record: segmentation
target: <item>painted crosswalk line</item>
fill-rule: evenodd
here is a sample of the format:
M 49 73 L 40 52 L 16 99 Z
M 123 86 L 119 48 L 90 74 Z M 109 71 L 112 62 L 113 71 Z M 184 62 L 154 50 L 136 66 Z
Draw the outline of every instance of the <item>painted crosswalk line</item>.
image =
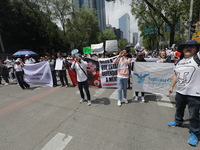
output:
M 66 136 L 66 134 L 61 133 L 57 133 L 42 149 L 40 150 L 63 150 L 71 140 L 73 137 L 71 136 Z

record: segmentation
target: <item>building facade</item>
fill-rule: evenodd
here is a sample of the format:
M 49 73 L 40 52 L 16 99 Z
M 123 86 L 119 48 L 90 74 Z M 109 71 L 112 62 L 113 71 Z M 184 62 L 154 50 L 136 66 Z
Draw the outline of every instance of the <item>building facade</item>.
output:
M 119 27 L 123 33 L 123 37 L 126 39 L 127 39 L 128 42 L 130 42 L 130 17 L 128 13 L 125 14 L 121 17 L 119 19 Z
M 97 11 L 98 21 L 100 28 L 102 31 L 106 29 L 106 19 L 105 4 L 105 0 L 72 0 L 72 2 L 75 6 L 74 10 L 77 11 L 81 9 L 83 7 L 85 7 L 87 9 L 92 8 L 96 10 Z
M 133 34 L 133 45 L 136 45 L 138 42 L 138 34 L 139 33 L 135 32 Z

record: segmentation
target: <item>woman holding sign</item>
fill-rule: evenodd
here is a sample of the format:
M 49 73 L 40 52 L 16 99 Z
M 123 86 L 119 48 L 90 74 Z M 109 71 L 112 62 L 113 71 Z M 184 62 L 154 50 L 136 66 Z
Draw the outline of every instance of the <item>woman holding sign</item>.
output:
M 113 60 L 114 64 L 118 64 L 117 78 L 118 92 L 118 100 L 117 104 L 120 108 L 122 100 L 122 91 L 123 89 L 123 94 L 124 94 L 123 98 L 123 102 L 128 103 L 127 98 L 127 89 L 129 74 L 129 65 L 130 65 L 132 60 L 129 58 L 127 58 L 127 54 L 126 50 L 124 50 L 119 53 L 119 57 L 117 57 L 114 61 Z

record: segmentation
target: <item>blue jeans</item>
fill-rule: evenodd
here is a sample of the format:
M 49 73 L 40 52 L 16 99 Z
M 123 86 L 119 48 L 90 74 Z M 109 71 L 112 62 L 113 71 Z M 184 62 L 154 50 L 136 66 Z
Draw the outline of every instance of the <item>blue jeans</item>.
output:
M 185 110 L 187 104 L 188 104 L 189 114 L 189 131 L 193 133 L 198 136 L 200 135 L 200 103 L 200 97 L 185 95 L 183 95 L 177 92 L 176 95 L 175 99 L 176 101 L 176 109 L 175 120 L 179 125 L 179 123 L 183 123 L 184 112 L 184 108 Z
M 126 100 L 127 96 L 127 92 L 128 78 L 123 78 L 119 77 L 117 78 L 118 92 L 118 100 L 120 100 L 121 102 L 122 98 L 122 89 L 123 91 L 124 97 Z

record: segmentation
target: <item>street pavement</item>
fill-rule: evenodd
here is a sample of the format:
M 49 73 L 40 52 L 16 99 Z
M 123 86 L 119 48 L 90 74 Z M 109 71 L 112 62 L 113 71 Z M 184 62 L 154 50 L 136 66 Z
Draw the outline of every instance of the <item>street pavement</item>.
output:
M 188 111 L 186 108 L 184 126 L 182 127 L 171 128 L 167 126 L 168 122 L 173 121 L 175 112 L 175 106 L 174 97 L 167 97 L 163 95 L 145 94 L 146 103 L 132 101 L 134 95 L 132 90 L 128 90 L 128 104 L 123 103 L 121 107 L 117 107 L 117 89 L 112 89 L 90 88 L 92 102 L 92 106 L 87 106 L 87 102 L 79 103 L 80 95 L 77 87 L 61 87 L 59 86 L 54 88 L 40 85 L 31 85 L 30 90 L 22 90 L 17 84 L 11 84 L 9 85 L 0 85 L 0 92 L 0 150 L 181 150 L 200 149 L 199 145 L 195 148 L 188 145 L 187 141 L 189 136 L 188 129 Z

